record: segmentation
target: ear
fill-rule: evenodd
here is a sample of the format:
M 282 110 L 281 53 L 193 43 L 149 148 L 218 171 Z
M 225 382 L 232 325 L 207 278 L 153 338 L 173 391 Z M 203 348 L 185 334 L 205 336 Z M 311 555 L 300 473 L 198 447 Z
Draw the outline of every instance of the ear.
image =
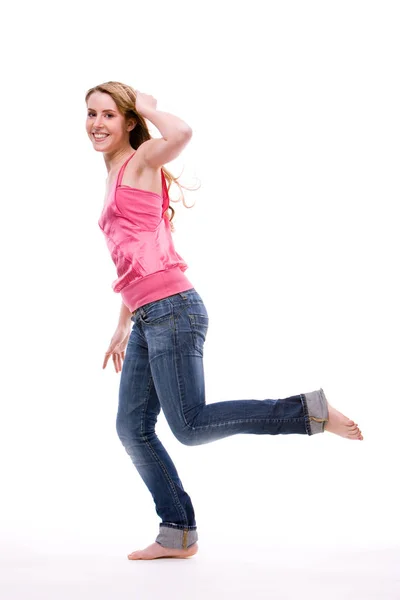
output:
M 129 119 L 127 122 L 127 130 L 128 132 L 132 131 L 135 127 L 136 125 L 136 121 L 133 119 Z

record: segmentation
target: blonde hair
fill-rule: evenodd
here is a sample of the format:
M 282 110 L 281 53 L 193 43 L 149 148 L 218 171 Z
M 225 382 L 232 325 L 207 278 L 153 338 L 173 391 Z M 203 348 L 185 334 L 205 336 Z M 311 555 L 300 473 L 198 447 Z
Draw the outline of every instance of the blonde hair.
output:
M 146 122 L 142 115 L 136 111 L 136 92 L 131 86 L 115 81 L 110 81 L 95 86 L 88 90 L 85 97 L 86 103 L 93 92 L 100 92 L 109 94 L 112 98 L 121 114 L 127 119 L 134 118 L 136 122 L 136 125 L 129 135 L 129 141 L 132 148 L 136 150 L 144 142 L 152 138 Z M 180 188 L 180 197 L 176 200 L 170 200 L 177 203 L 181 200 L 186 208 L 192 208 L 193 206 L 187 206 L 184 199 L 182 188 L 190 190 L 197 189 L 184 186 L 177 181 L 181 174 L 176 178 L 162 165 L 162 170 L 168 183 L 167 187 L 168 193 L 173 181 Z M 169 209 L 172 213 L 169 219 L 171 231 L 175 231 L 172 221 L 176 212 L 170 204 Z

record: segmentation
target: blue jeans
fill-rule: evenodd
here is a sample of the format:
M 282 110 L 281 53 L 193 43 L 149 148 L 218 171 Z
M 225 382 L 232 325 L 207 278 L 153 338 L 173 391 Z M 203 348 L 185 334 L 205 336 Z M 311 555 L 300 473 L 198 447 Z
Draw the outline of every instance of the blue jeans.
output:
M 156 421 L 161 407 L 173 433 L 181 443 L 189 446 L 204 444 L 237 434 L 275 435 L 280 434 L 313 434 L 323 432 L 328 416 L 327 402 L 322 389 L 281 399 L 221 401 L 206 405 L 203 363 L 203 349 L 209 322 L 207 310 L 199 294 L 192 289 L 147 304 L 137 309 L 130 318 L 134 322 L 127 347 L 120 378 L 119 403 L 116 424 L 118 436 L 137 470 L 152 495 L 157 513 L 162 520 L 156 542 L 167 548 L 188 548 L 198 540 L 194 509 L 190 497 L 185 490 L 171 459 L 155 432 Z

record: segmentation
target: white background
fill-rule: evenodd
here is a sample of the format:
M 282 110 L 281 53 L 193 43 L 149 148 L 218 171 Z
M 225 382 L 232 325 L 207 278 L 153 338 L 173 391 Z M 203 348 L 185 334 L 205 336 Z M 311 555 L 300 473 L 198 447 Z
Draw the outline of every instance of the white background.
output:
M 65 5 L 40 2 L 9 7 L 2 28 L 2 290 L 1 492 L 0 531 L 4 556 L 112 555 L 124 561 L 127 553 L 154 542 L 160 521 L 150 495 L 117 437 L 115 426 L 120 376 L 111 363 L 102 371 L 103 357 L 118 321 L 121 299 L 110 287 L 117 274 L 97 222 L 103 205 L 106 170 L 102 154 L 94 151 L 85 131 L 85 92 L 92 86 L 110 80 L 122 81 L 158 99 L 158 109 L 178 115 L 193 128 L 192 140 L 177 160 L 166 165 L 184 184 L 202 188 L 184 193 L 191 210 L 176 202 L 174 245 L 190 266 L 186 273 L 206 305 L 211 322 L 204 350 L 207 401 L 280 398 L 323 388 L 330 403 L 359 424 L 365 440 L 353 442 L 328 433 L 309 437 L 238 435 L 198 447 L 184 447 L 173 436 L 161 412 L 157 429 L 194 504 L 202 555 L 228 547 L 237 561 L 257 555 L 255 549 L 398 549 L 400 540 L 398 479 L 399 433 L 398 205 L 399 201 L 399 21 L 396 1 L 172 2 L 80 2 Z

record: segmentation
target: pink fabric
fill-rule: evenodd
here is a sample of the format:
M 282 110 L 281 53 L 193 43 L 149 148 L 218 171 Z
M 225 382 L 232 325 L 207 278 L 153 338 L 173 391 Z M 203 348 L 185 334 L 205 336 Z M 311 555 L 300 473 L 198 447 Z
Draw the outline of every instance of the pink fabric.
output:
M 163 197 L 156 193 L 120 184 L 127 164 L 134 155 L 133 153 L 122 166 L 101 214 L 98 224 L 103 232 L 110 253 L 117 270 L 117 278 L 112 284 L 112 288 L 116 293 L 120 292 L 124 303 L 132 312 L 147 303 L 190 289 L 194 287 L 183 272 L 189 267 L 174 248 L 167 211 L 169 204 L 169 197 L 164 173 L 162 171 L 162 185 Z

